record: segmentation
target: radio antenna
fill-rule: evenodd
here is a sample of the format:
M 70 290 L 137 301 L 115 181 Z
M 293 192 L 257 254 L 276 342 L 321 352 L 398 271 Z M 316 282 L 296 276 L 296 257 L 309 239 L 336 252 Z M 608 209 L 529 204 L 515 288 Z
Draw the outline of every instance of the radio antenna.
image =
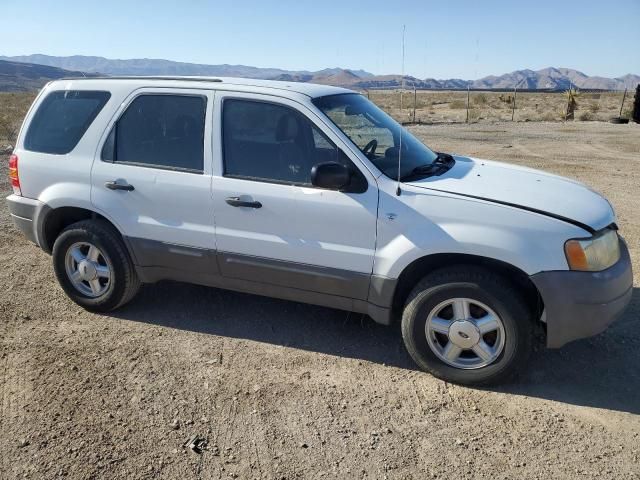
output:
M 401 80 L 400 103 L 400 107 L 401 109 L 400 114 L 402 118 L 402 98 L 404 87 L 404 75 L 405 53 L 405 35 L 406 25 L 403 25 L 402 36 L 402 51 L 401 74 Z M 401 179 L 401 167 L 402 145 L 402 122 L 400 122 L 399 140 L 398 161 L 397 184 L 396 193 L 397 197 L 401 195 L 400 181 Z

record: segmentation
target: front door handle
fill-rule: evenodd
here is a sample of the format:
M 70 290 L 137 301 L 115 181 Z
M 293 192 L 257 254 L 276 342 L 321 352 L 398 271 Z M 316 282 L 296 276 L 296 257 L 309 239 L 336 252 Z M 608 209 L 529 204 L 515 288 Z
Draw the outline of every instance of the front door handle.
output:
M 134 186 L 126 183 L 118 183 L 115 181 L 108 181 L 105 183 L 105 187 L 111 190 L 115 190 L 132 191 L 134 190 Z
M 261 208 L 262 204 L 257 201 L 244 201 L 239 198 L 241 197 L 226 197 L 226 203 L 234 207 L 242 207 L 257 208 Z

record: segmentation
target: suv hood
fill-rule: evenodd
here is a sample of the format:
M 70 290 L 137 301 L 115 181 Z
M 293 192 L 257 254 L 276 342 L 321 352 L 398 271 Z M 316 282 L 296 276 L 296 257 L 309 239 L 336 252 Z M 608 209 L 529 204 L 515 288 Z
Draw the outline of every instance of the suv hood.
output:
M 559 176 L 532 169 L 499 162 L 466 157 L 454 156 L 456 163 L 449 171 L 441 175 L 408 182 L 411 186 L 451 193 L 521 208 L 563 220 L 593 232 L 608 226 L 615 221 L 615 215 L 611 206 L 605 198 L 582 183 Z

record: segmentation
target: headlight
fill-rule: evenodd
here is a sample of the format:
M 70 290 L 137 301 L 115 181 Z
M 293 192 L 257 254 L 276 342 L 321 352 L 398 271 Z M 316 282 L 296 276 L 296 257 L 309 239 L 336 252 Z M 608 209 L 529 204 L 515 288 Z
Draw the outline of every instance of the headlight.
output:
M 569 266 L 572 270 L 587 271 L 599 271 L 607 269 L 616 263 L 620 257 L 620 251 L 619 238 L 616 231 L 608 229 L 599 233 L 588 239 L 574 239 L 568 240 L 565 244 L 565 253 Z

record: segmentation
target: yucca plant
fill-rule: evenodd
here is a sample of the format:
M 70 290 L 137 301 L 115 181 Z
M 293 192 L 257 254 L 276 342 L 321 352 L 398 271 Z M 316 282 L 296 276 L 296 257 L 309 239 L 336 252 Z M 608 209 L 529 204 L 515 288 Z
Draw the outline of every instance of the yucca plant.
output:
M 567 105 L 565 113 L 565 120 L 574 120 L 574 115 L 578 105 L 576 99 L 580 94 L 577 88 L 571 88 L 564 93 L 567 99 Z

